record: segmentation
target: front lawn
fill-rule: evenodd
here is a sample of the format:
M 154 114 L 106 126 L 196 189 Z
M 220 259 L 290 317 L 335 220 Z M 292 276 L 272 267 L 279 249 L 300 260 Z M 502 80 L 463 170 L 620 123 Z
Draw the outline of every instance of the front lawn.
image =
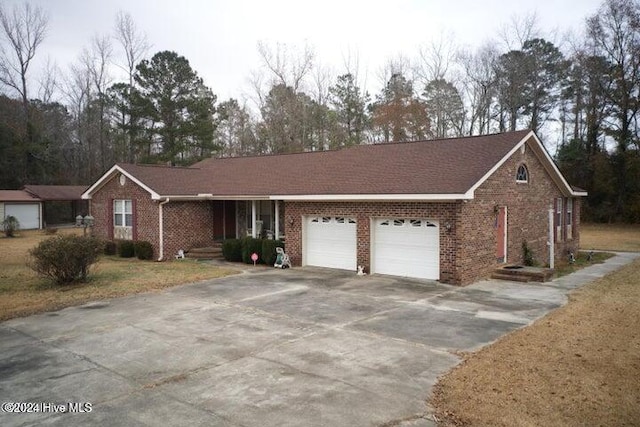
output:
M 0 320 L 53 310 L 97 300 L 122 296 L 161 289 L 177 285 L 215 278 L 235 273 L 234 270 L 216 267 L 206 263 L 186 260 L 164 262 L 142 261 L 132 258 L 120 258 L 113 256 L 103 256 L 98 263 L 93 266 L 87 282 L 64 286 L 56 285 L 45 279 L 39 277 L 25 265 L 29 250 L 47 237 L 42 231 L 24 231 L 14 238 L 0 237 Z M 58 231 L 62 233 L 78 233 L 77 229 L 67 229 Z
M 581 224 L 581 249 L 586 251 L 593 250 L 602 250 L 632 252 L 640 252 L 640 225 L 599 224 Z
M 589 425 L 608 426 L 637 425 L 640 417 L 640 315 L 640 259 L 631 264 L 570 294 L 568 304 L 525 328 L 508 335 L 475 353 L 465 355 L 463 362 L 441 378 L 435 388 L 431 401 L 441 426 L 542 426 Z M 583 250 L 640 251 L 640 226 L 583 224 L 581 231 L 581 246 Z M 585 255 L 583 251 L 576 264 L 582 263 Z M 580 266 L 564 266 L 570 270 Z

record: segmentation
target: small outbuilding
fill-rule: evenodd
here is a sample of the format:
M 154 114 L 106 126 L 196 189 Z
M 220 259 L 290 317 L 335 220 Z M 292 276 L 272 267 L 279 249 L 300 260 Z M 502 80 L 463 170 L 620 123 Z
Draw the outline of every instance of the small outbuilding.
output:
M 10 215 L 18 219 L 21 229 L 39 229 L 43 227 L 42 212 L 42 201 L 27 191 L 21 190 L 0 190 L 0 218 L 4 219 Z

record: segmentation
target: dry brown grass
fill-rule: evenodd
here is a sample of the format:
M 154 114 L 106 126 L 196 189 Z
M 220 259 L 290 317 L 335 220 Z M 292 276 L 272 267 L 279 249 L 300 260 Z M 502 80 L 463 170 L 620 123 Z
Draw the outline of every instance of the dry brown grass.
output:
M 603 250 L 633 252 L 640 252 L 640 225 L 597 224 L 581 224 L 581 248 L 584 250 Z
M 441 425 L 488 426 L 565 426 L 571 425 L 628 426 L 640 424 L 640 302 L 640 259 L 624 268 L 572 294 L 570 303 L 528 327 L 512 333 L 494 344 L 471 355 L 460 365 L 441 379 L 435 389 L 432 403 L 437 409 L 437 415 L 446 421 Z
M 640 425 L 640 301 L 640 259 L 631 264 L 571 294 L 569 303 L 528 327 L 515 332 L 476 353 L 466 355 L 462 363 L 440 379 L 434 390 L 431 402 L 443 426 L 566 426 L 570 425 L 625 426 Z M 582 249 L 598 249 L 616 251 L 640 251 L 640 228 L 636 226 L 586 225 L 581 231 Z
M 215 267 L 209 264 L 186 260 L 162 263 L 114 257 L 103 257 L 92 269 L 88 282 L 64 286 L 54 285 L 49 281 L 39 277 L 25 265 L 28 251 L 40 241 L 49 237 L 41 231 L 21 232 L 19 237 L 13 238 L 0 237 L 0 320 L 58 309 L 91 301 L 162 289 L 181 284 L 219 277 L 235 273 L 234 270 Z M 58 231 L 62 233 L 78 233 L 76 229 L 67 229 Z

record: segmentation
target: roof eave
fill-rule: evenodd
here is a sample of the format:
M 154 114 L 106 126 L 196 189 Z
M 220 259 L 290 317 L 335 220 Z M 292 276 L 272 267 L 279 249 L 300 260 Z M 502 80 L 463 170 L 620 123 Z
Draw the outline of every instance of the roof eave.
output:
M 82 194 L 81 198 L 84 200 L 91 199 L 93 194 L 103 186 L 119 172 L 128 178 L 149 193 L 154 201 L 163 198 L 159 194 L 123 168 L 117 164 L 116 164 L 99 178 L 99 179 Z
M 536 143 L 534 149 L 542 159 L 543 166 L 560 189 L 565 196 L 582 197 L 586 197 L 588 193 L 573 190 L 560 171 L 542 143 L 537 136 L 534 131 L 530 131 L 498 162 L 479 180 L 471 187 L 467 193 L 473 195 L 476 189 L 479 187 L 495 172 L 518 150 L 532 138 Z
M 473 199 L 473 194 L 467 193 L 461 194 L 317 194 L 295 195 L 275 195 L 269 196 L 269 200 L 300 201 L 442 201 L 465 200 Z

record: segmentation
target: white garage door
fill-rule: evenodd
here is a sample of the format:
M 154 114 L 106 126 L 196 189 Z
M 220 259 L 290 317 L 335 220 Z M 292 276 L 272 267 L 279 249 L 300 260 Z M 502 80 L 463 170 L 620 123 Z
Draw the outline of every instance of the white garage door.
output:
M 354 218 L 342 217 L 310 217 L 306 219 L 305 260 L 306 265 L 327 267 L 341 269 L 356 270 L 357 256 L 356 220 Z
M 397 219 L 374 219 L 373 235 L 374 239 L 373 269 L 374 273 L 439 280 L 439 227 L 437 221 L 421 219 Z
M 9 216 L 13 216 L 17 218 L 20 224 L 20 229 L 40 229 L 40 217 L 39 204 L 24 203 L 26 204 L 5 204 L 5 218 Z

